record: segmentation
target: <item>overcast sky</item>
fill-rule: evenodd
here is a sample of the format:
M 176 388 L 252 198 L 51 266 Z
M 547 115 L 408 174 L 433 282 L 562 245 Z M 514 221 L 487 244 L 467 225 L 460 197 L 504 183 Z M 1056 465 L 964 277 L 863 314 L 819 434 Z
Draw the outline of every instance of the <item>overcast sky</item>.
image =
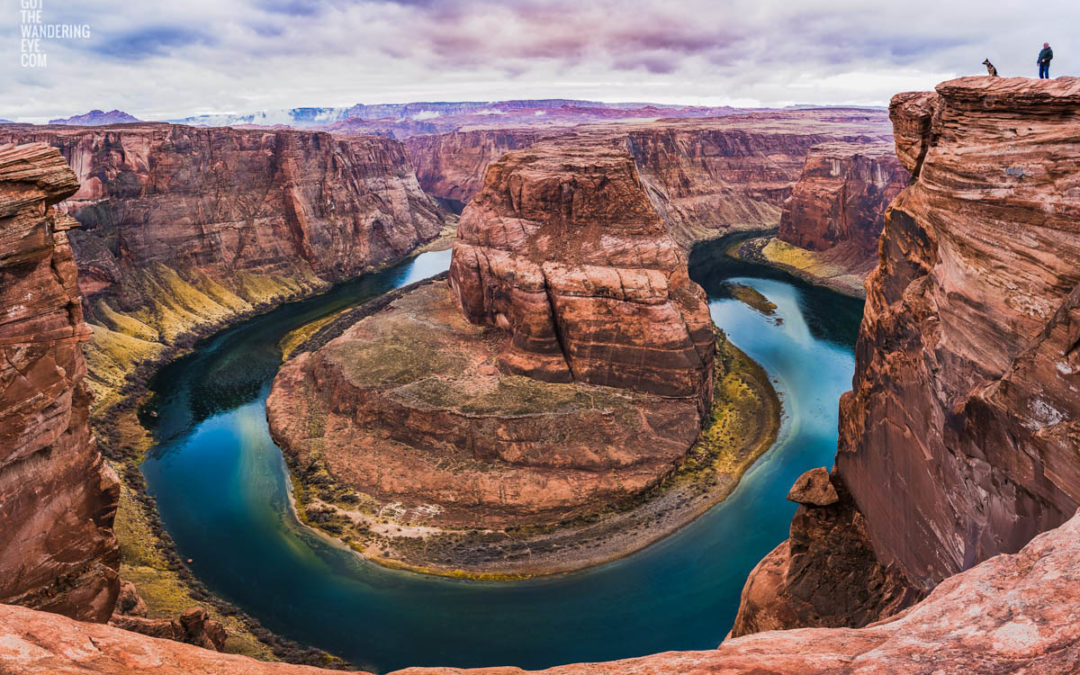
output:
M 36 122 L 96 109 L 120 108 L 144 119 L 164 119 L 209 112 L 250 112 L 264 109 L 430 100 L 482 100 L 556 97 L 712 105 L 782 106 L 795 103 L 884 105 L 895 91 L 930 88 L 937 82 L 961 75 L 985 73 L 980 62 L 988 56 L 1002 75 L 1035 75 L 1035 55 L 1045 40 L 1055 48 L 1052 76 L 1080 72 L 1080 1 L 946 0 L 491 0 L 10 0 L 0 12 L 0 117 Z M 91 38 L 45 40 L 46 68 L 22 67 L 20 2 L 41 2 L 43 23 L 90 24 Z

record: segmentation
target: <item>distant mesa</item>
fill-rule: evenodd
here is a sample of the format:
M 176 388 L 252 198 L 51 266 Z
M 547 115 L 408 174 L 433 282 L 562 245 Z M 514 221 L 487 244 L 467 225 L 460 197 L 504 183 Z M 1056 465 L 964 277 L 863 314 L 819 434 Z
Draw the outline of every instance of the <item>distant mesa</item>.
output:
M 97 126 L 113 124 L 132 123 L 136 123 L 142 121 L 137 118 L 127 113 L 117 109 L 107 112 L 95 109 L 87 113 L 66 118 L 60 118 L 49 120 L 49 125 L 86 126 Z

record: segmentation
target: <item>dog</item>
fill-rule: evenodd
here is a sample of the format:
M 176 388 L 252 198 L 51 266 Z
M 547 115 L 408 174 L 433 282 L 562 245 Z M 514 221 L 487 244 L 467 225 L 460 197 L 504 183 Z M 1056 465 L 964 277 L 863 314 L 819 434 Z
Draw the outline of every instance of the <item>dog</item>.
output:
M 987 69 L 989 76 L 994 77 L 998 77 L 998 72 L 994 65 L 986 58 L 983 62 Z

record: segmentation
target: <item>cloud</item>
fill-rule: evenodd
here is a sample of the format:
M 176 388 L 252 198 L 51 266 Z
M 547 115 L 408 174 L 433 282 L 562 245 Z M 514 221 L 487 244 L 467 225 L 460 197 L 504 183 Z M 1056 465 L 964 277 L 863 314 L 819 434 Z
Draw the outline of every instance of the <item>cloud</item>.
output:
M 95 108 L 121 108 L 148 119 L 183 116 L 196 111 L 252 111 L 261 109 L 403 101 L 557 97 L 701 104 L 884 103 L 899 88 L 928 88 L 947 77 L 982 72 L 980 62 L 989 56 L 1003 75 L 1031 75 L 1036 51 L 1046 39 L 1055 46 L 1054 75 L 1080 69 L 1080 39 L 1069 27 L 1080 24 L 1080 4 L 1058 0 L 1043 1 L 1035 13 L 1027 1 L 911 0 L 901 3 L 855 0 L 465 0 L 187 0 L 183 3 L 132 3 L 127 0 L 74 0 L 44 5 L 46 23 L 91 23 L 92 40 L 47 42 L 48 68 L 31 71 L 18 66 L 18 11 L 0 12 L 0 75 L 7 84 L 0 106 L 0 117 L 41 120 Z

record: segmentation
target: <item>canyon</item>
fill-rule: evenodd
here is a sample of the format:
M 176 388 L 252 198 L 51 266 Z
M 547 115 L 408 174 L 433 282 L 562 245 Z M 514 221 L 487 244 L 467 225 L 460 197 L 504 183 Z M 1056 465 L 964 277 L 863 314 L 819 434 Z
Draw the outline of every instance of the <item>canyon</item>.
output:
M 732 636 L 715 650 L 665 653 L 626 661 L 564 666 L 546 672 L 1070 672 L 1080 668 L 1080 516 L 1076 375 L 1080 333 L 1080 179 L 1076 138 L 1080 79 L 979 78 L 943 82 L 936 91 L 899 94 L 890 107 L 898 157 L 912 180 L 886 210 L 877 268 L 869 275 L 852 392 L 841 400 L 840 439 L 834 471 L 814 470 L 799 480 L 788 497 L 799 504 L 789 537 L 751 572 Z M 576 131 L 570 147 L 591 143 L 587 162 L 554 140 L 502 157 L 463 215 L 451 278 L 417 285 L 305 349 L 281 370 L 271 422 L 290 448 L 331 432 L 346 435 L 365 404 L 445 406 L 444 391 L 401 392 L 393 360 L 366 355 L 385 380 L 370 383 L 347 367 L 380 341 L 380 323 L 422 342 L 430 332 L 453 337 L 412 350 L 440 366 L 420 368 L 441 386 L 450 367 L 482 386 L 464 392 L 475 405 L 489 388 L 517 384 L 615 390 L 622 400 L 639 401 L 667 385 L 665 405 L 685 408 L 699 424 L 713 379 L 728 374 L 707 364 L 706 342 L 679 247 L 716 233 L 782 222 L 785 199 L 790 213 L 830 213 L 831 222 L 800 243 L 831 248 L 830 229 L 847 222 L 826 143 L 882 140 L 847 119 L 835 121 L 834 134 L 803 133 L 804 158 L 817 147 L 830 180 L 820 181 L 813 164 L 784 151 L 789 134 L 827 113 L 812 111 L 757 119 L 762 135 L 747 129 L 753 117 Z M 6 349 L 0 415 L 18 416 L 6 431 L 40 424 L 29 438 L 56 439 L 48 452 L 17 437 L 8 445 L 35 461 L 0 460 L 0 490 L 6 504 L 26 505 L 21 477 L 41 462 L 76 463 L 82 480 L 50 485 L 62 503 L 80 504 L 75 577 L 47 563 L 52 578 L 33 582 L 61 593 L 12 590 L 26 604 L 100 622 L 114 593 L 114 540 L 108 530 L 116 485 L 89 440 L 86 393 L 77 345 L 85 337 L 78 294 L 120 302 L 123 280 L 77 286 L 66 238 L 72 220 L 49 208 L 78 187 L 55 152 L 39 146 L 0 150 L 0 175 L 11 177 L 0 193 L 0 272 L 49 290 L 28 309 L 18 286 L 2 285 L 3 332 L 18 338 Z M 262 663 L 29 609 L 0 605 L 0 659 L 11 672 L 191 672 L 321 672 L 292 665 Z M 616 379 L 593 361 L 599 344 L 617 357 L 648 333 L 632 322 L 630 332 L 604 331 L 575 311 L 611 312 L 618 302 L 637 302 L 658 316 L 663 348 L 636 351 L 664 357 L 638 360 L 630 378 Z M 622 237 L 648 237 L 664 277 L 626 285 L 617 256 L 631 253 Z M 838 160 L 867 200 L 900 179 L 866 181 L 862 160 Z M 395 434 L 434 437 L 418 414 L 399 428 L 376 430 L 379 442 Z M 571 247 L 564 238 L 591 214 L 586 240 L 602 246 Z M 741 146 L 761 150 L 741 174 L 732 158 Z M 28 324 L 57 340 L 26 350 Z M 260 271 L 282 263 L 233 251 Z M 510 459 L 529 461 L 529 448 L 512 437 Z M 555 177 L 544 153 L 556 153 L 567 174 Z M 867 230 L 840 229 L 867 251 Z M 312 474 L 327 475 L 325 458 L 310 456 Z M 560 256 L 550 274 L 532 255 Z M 486 149 L 464 164 L 490 162 L 495 151 Z M 408 673 L 466 672 L 454 669 L 408 669 Z M 445 350 L 465 343 L 469 359 Z M 35 510 L 31 525 L 54 524 Z M 359 419 L 358 431 L 368 433 L 375 420 Z M 690 160 L 661 160 L 675 149 Z M 56 391 L 48 405 L 37 389 Z M 721 218 L 705 218 L 722 201 Z M 47 596 L 56 606 L 27 599 Z
M 17 125 L 0 127 L 0 143 L 43 142 L 58 148 L 74 170 L 80 187 L 62 206 L 83 225 L 70 239 L 79 269 L 80 292 L 93 332 L 87 351 L 96 410 L 116 402 L 129 374 L 142 363 L 158 360 L 173 346 L 269 306 L 307 295 L 400 258 L 438 235 L 447 224 L 447 215 L 420 189 L 401 143 L 373 137 L 335 137 L 322 133 L 275 130 L 198 129 L 176 125 L 143 123 L 118 127 L 66 128 Z
M 1076 114 L 1080 106 L 1080 80 L 1071 77 L 1044 84 L 1021 78 L 964 78 L 940 84 L 935 92 L 896 95 L 890 109 L 896 130 L 897 153 L 914 179 L 886 211 L 880 263 L 867 282 L 867 302 L 857 349 L 854 389 L 841 399 L 840 440 L 832 480 L 851 500 L 824 507 L 803 505 L 792 524 L 791 537 L 760 564 L 748 580 L 734 634 L 763 629 L 862 623 L 886 616 L 958 573 L 995 555 L 1015 553 L 1035 535 L 1067 521 L 1080 503 L 1077 371 L 1080 191 L 1076 169 Z M 848 608 L 870 587 L 881 590 L 854 618 Z M 812 545 L 828 537 L 834 546 Z
M 811 148 L 827 142 L 868 143 L 891 142 L 891 128 L 884 112 L 853 109 L 816 109 L 792 111 L 747 112 L 709 119 L 666 119 L 648 123 L 588 124 L 558 131 L 533 127 L 466 130 L 437 136 L 417 136 L 404 140 L 424 189 L 435 196 L 465 203 L 480 189 L 488 165 L 503 153 L 547 138 L 592 145 L 604 144 L 624 150 L 632 156 L 650 198 L 677 243 L 688 249 L 693 243 L 744 230 L 768 230 L 779 226 L 784 203 L 791 195 Z
M 483 528 L 488 550 L 493 538 L 522 527 L 565 525 L 641 495 L 676 471 L 711 412 L 716 381 L 731 375 L 716 357 L 717 339 L 701 289 L 688 278 L 686 260 L 651 204 L 629 154 L 605 145 L 584 146 L 559 141 L 508 153 L 488 168 L 484 187 L 462 214 L 447 278 L 419 284 L 326 336 L 281 368 L 266 404 L 271 433 L 308 489 L 330 481 L 339 486 L 307 511 L 313 521 L 347 517 L 348 540 L 364 539 L 360 549 L 383 560 L 395 545 L 365 536 L 370 529 L 387 530 L 362 512 L 390 519 L 414 548 L 430 549 L 424 557 L 390 556 L 415 567 L 501 575 L 549 573 L 584 565 L 565 543 L 551 547 L 555 568 L 544 562 L 543 541 L 529 540 L 526 559 L 483 560 L 457 542 L 453 556 L 431 542 L 442 528 Z M 769 411 L 770 387 L 762 381 L 754 393 Z M 772 443 L 760 433 L 748 435 L 755 453 Z M 767 429 L 777 426 L 775 405 L 758 426 Z M 594 565 L 598 553 L 580 552 Z

